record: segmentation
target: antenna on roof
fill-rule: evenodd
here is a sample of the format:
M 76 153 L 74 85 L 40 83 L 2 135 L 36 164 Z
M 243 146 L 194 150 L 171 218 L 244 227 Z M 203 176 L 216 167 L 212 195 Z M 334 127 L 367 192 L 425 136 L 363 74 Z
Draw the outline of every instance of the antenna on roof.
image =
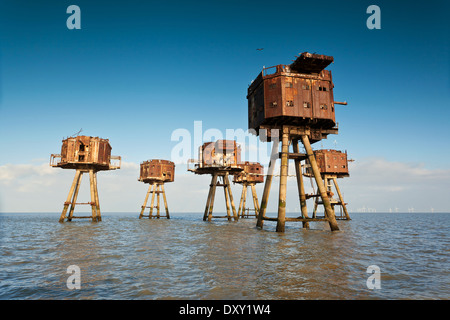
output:
M 78 132 L 72 135 L 71 137 L 78 136 L 82 131 L 82 127 Z

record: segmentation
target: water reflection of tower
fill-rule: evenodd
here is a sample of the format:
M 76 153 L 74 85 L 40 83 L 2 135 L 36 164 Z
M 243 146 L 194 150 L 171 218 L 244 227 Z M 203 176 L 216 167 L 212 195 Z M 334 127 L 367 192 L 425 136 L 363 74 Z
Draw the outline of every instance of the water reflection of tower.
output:
M 111 155 L 111 147 L 108 139 L 103 139 L 98 137 L 84 136 L 68 137 L 67 139 L 62 140 L 61 154 L 52 154 L 50 160 L 50 166 L 65 169 L 75 169 L 76 173 L 66 201 L 59 221 L 63 222 L 67 217 L 67 221 L 77 218 L 90 218 L 94 221 L 101 221 L 101 216 L 99 199 L 97 185 L 97 172 L 102 171 L 120 169 L 121 157 Z M 81 203 L 76 203 L 83 173 L 89 173 L 91 202 Z M 76 205 L 91 205 L 92 216 L 73 216 Z M 70 208 L 68 216 L 66 215 L 70 204 Z

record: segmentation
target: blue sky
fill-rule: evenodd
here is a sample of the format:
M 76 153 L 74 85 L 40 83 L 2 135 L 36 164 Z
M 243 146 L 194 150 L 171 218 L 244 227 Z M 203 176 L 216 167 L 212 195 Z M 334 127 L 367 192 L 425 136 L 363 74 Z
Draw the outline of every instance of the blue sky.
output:
M 387 163 L 400 163 L 408 167 L 447 173 L 450 155 L 448 126 L 450 121 L 449 6 L 447 1 L 412 2 L 408 1 L 225 1 L 94 1 L 1 1 L 0 8 L 0 164 L 6 173 L 6 165 L 36 165 L 47 162 L 50 154 L 59 152 L 62 138 L 72 135 L 82 128 L 82 134 L 109 138 L 115 155 L 121 155 L 124 162 L 136 163 L 153 158 L 169 158 L 176 142 L 170 140 L 172 132 L 178 128 L 193 130 L 194 121 L 202 121 L 204 129 L 247 129 L 247 87 L 264 66 L 290 63 L 298 53 L 305 51 L 334 56 L 335 61 L 329 68 L 333 74 L 335 101 L 348 101 L 348 106 L 337 106 L 336 118 L 341 132 L 314 146 L 348 150 L 351 157 L 360 162 L 370 164 L 367 159 L 380 158 Z M 376 3 L 381 9 L 381 30 L 370 30 L 366 27 L 367 7 Z M 67 6 L 77 4 L 81 10 L 81 30 L 67 30 Z M 0 210 L 11 210 L 11 180 L 9 187 L 0 187 Z M 352 179 L 345 182 L 350 188 Z

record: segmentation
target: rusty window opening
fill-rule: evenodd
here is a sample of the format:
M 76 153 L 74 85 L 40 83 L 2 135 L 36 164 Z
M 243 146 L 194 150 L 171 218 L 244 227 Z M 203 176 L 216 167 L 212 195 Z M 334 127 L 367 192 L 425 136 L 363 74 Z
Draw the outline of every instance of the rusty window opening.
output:
M 276 107 L 277 106 L 277 102 L 275 101 L 276 102 L 272 102 L 271 105 L 272 107 Z
M 295 106 L 294 105 L 294 102 L 292 101 L 286 101 L 286 106 L 291 107 Z
M 273 84 L 269 84 L 269 88 L 271 89 L 275 89 L 276 87 L 276 83 L 271 83 Z
M 79 155 L 78 161 L 84 161 L 85 157 L 84 155 Z
M 302 85 L 302 89 L 307 90 L 311 89 L 310 88 L 310 86 L 308 85 Z
M 304 102 L 303 104 L 304 108 L 310 108 L 311 106 L 310 102 Z
M 292 82 L 286 82 L 285 85 L 286 88 L 292 88 L 293 86 Z
M 79 151 L 85 151 L 85 146 L 82 142 L 81 144 L 80 142 Z
M 326 104 L 322 104 L 321 106 L 320 104 L 320 109 L 327 110 L 328 109 Z

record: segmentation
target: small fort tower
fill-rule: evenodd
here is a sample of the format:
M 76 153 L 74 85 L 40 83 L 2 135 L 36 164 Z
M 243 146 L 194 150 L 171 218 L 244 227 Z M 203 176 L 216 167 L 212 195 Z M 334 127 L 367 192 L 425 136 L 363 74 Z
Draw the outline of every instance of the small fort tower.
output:
M 140 176 L 138 180 L 150 184 L 138 219 L 145 217 L 144 214 L 146 208 L 150 208 L 148 218 L 160 218 L 160 194 L 163 195 L 165 210 L 167 219 L 170 219 L 166 196 L 164 186 L 165 183 L 174 181 L 175 171 L 175 165 L 173 162 L 166 160 L 154 159 L 140 163 Z M 147 203 L 151 192 L 152 196 L 150 207 L 147 207 Z M 153 216 L 153 209 L 157 208 L 157 214 Z M 154 206 L 155 193 L 157 198 L 156 202 L 156 206 Z
M 348 160 L 347 152 L 327 149 L 323 149 L 314 151 L 314 155 L 326 189 L 333 211 L 335 211 L 335 205 L 340 206 L 340 214 L 336 216 L 336 219 L 341 220 L 350 220 L 349 214 L 337 181 L 338 178 L 349 177 L 348 162 L 354 160 Z M 319 199 L 320 195 L 317 193 L 312 195 L 307 195 L 307 197 L 314 197 L 315 199 L 313 214 L 313 218 L 316 218 L 317 206 L 324 203 Z M 314 177 L 309 161 L 307 159 L 305 166 L 304 175 L 308 177 Z M 338 200 L 334 198 L 331 181 L 333 182 L 335 190 L 338 196 Z
M 332 81 L 331 71 L 324 69 L 335 60 L 330 56 L 304 52 L 292 63 L 288 65 L 278 65 L 263 69 L 248 88 L 248 119 L 249 129 L 253 129 L 262 141 L 273 141 L 272 157 L 265 183 L 257 225 L 262 229 L 264 220 L 277 221 L 276 231 L 284 233 L 286 221 L 299 221 L 303 223 L 303 227 L 308 228 L 310 221 L 328 221 L 331 230 L 339 230 L 335 216 L 312 149 L 311 144 L 326 138 L 330 134 L 337 134 L 338 130 L 335 120 L 335 105 L 347 103 L 335 102 L 333 94 L 334 85 Z M 301 168 L 301 161 L 308 159 L 325 209 L 325 219 L 309 218 L 307 210 L 306 199 Z M 288 174 L 288 160 L 294 160 L 300 201 L 301 215 L 295 218 L 286 218 L 286 186 Z M 274 160 L 281 158 L 279 198 L 277 218 L 266 217 L 266 211 L 273 174 Z M 303 144 L 307 154 L 299 153 L 299 141 Z M 293 147 L 293 153 L 288 152 L 290 143 Z M 279 143 L 281 139 L 281 152 L 279 152 Z M 276 138 L 273 132 L 279 133 Z
M 243 171 L 243 168 L 239 165 L 241 158 L 241 147 L 233 140 L 218 140 L 215 142 L 208 142 L 199 147 L 199 159 L 195 160 L 191 159 L 188 163 L 188 170 L 200 175 L 209 174 L 212 176 L 203 219 L 205 221 L 211 221 L 212 218 L 226 218 L 230 221 L 233 219 L 237 221 L 238 217 L 235 207 L 229 180 L 229 176 Z M 224 189 L 224 193 L 227 212 L 227 216 L 212 216 L 213 211 L 216 187 L 221 185 Z M 189 167 L 189 163 L 194 163 L 194 168 Z M 223 183 L 218 182 L 220 177 Z M 231 205 L 232 215 L 230 212 L 230 204 Z
M 257 217 L 259 210 L 259 205 L 255 185 L 258 183 L 264 182 L 264 167 L 260 163 L 254 162 L 250 162 L 246 161 L 246 162 L 239 164 L 243 169 L 243 171 L 234 175 L 233 182 L 234 183 L 242 184 L 243 187 L 238 211 L 238 216 L 242 218 L 247 217 L 253 216 Z M 248 187 L 252 188 L 251 189 L 254 207 L 254 215 L 249 215 L 250 208 L 246 208 L 246 200 L 248 191 Z M 245 212 L 247 209 L 247 215 Z
M 59 221 L 62 222 L 67 218 L 68 222 L 76 218 L 92 218 L 92 221 L 101 221 L 101 216 L 97 184 L 97 172 L 100 171 L 120 169 L 121 161 L 121 156 L 111 156 L 111 147 L 108 139 L 103 139 L 98 137 L 84 136 L 68 137 L 62 141 L 61 154 L 51 154 L 50 162 L 50 166 L 76 170 L 75 176 L 66 201 Z M 83 203 L 76 203 L 83 173 L 89 173 L 91 202 Z M 76 205 L 81 205 L 84 204 L 91 205 L 92 216 L 83 216 L 77 217 L 73 216 L 74 210 Z M 70 204 L 70 208 L 68 216 L 66 215 Z

